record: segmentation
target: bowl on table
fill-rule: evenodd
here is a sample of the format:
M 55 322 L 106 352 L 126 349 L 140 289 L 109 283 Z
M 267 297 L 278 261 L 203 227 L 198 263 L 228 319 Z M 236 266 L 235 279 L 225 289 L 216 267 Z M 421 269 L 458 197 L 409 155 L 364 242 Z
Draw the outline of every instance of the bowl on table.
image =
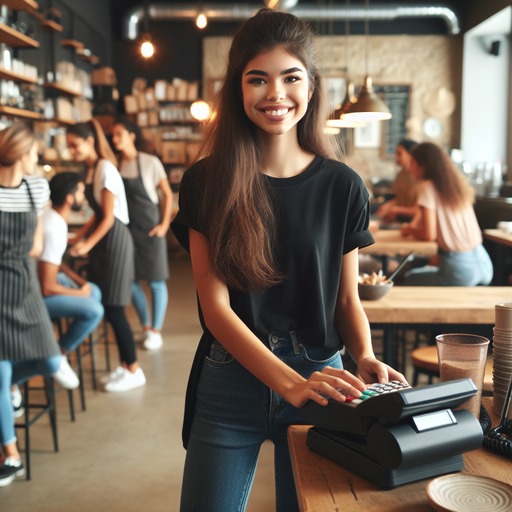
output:
M 359 296 L 361 300 L 378 300 L 387 295 L 393 286 L 393 281 L 389 281 L 373 285 L 358 283 Z

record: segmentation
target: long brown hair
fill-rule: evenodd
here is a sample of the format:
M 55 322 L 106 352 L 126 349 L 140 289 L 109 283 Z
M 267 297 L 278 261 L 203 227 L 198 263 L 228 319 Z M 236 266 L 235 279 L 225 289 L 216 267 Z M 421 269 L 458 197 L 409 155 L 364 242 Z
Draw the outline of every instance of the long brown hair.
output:
M 110 146 L 102 128 L 100 124 L 96 119 L 92 118 L 89 121 L 75 124 L 71 126 L 67 129 L 67 133 L 74 135 L 81 138 L 86 139 L 90 136 L 94 138 L 94 146 L 99 158 L 108 160 L 117 168 L 118 164 L 113 151 Z
M 0 131 L 0 166 L 10 167 L 25 154 L 29 153 L 33 146 L 35 141 L 34 133 L 22 123 L 15 123 L 10 126 Z
M 463 209 L 469 204 L 473 204 L 474 200 L 474 192 L 472 187 L 468 183 L 463 175 L 453 163 L 450 158 L 440 147 L 433 143 L 428 142 L 419 144 L 413 148 L 411 154 L 419 166 L 424 168 L 424 172 L 423 179 L 432 181 L 442 202 L 447 205 L 456 210 Z
M 277 267 L 273 253 L 276 239 L 276 228 L 272 205 L 271 192 L 261 171 L 261 149 L 258 145 L 255 127 L 245 113 L 241 85 L 242 73 L 248 62 L 261 53 L 280 47 L 302 62 L 308 74 L 309 87 L 312 94 L 306 114 L 297 124 L 298 143 L 306 152 L 334 159 L 342 159 L 331 136 L 324 134 L 323 128 L 328 115 L 328 106 L 324 82 L 317 68 L 313 33 L 310 27 L 293 15 L 263 8 L 253 17 L 245 21 L 235 33 L 229 54 L 227 70 L 215 103 L 211 120 L 205 128 L 205 140 L 195 160 L 205 156 L 209 157 L 200 174 L 199 185 L 203 192 L 203 199 L 199 213 L 199 223 L 209 242 L 209 258 L 212 269 L 231 287 L 242 291 L 266 289 L 282 281 L 284 276 Z

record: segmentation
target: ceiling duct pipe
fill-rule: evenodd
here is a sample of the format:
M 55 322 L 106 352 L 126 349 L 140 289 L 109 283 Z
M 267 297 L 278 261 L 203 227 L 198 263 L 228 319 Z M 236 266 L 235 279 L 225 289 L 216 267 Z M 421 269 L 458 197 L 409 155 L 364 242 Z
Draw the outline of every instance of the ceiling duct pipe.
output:
M 343 7 L 328 6 L 320 7 L 312 3 L 311 5 L 297 5 L 288 11 L 306 21 L 339 21 L 344 20 L 348 17 L 350 21 L 364 21 L 366 17 L 371 21 L 390 21 L 401 18 L 440 18 L 446 23 L 449 34 L 456 35 L 460 33 L 459 19 L 451 8 L 439 5 L 427 6 L 412 5 L 408 6 L 392 4 L 373 6 L 367 11 L 361 7 L 351 7 L 348 11 Z M 209 5 L 201 4 L 202 11 L 211 22 L 220 21 L 242 21 L 254 15 L 263 6 L 256 4 L 213 4 Z M 199 7 L 188 4 L 150 4 L 148 9 L 149 19 L 153 21 L 180 20 L 193 21 L 197 18 Z M 138 38 L 140 22 L 144 19 L 144 7 L 142 5 L 129 9 L 123 20 L 123 38 L 134 40 Z

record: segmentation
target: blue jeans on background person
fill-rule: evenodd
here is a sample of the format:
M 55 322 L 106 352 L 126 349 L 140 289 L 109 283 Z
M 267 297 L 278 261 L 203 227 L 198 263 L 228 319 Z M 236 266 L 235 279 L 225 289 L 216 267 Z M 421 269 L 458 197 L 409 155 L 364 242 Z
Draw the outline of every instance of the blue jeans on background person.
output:
M 37 375 L 50 376 L 57 372 L 60 366 L 61 356 L 59 355 L 47 359 L 20 361 L 0 360 L 0 443 L 3 447 L 9 445 L 16 441 L 12 400 L 10 390 L 11 386 L 15 384 L 19 385 Z
M 479 245 L 474 250 L 465 252 L 451 252 L 439 250 L 439 267 L 423 267 L 410 270 L 406 275 L 405 280 L 405 286 L 462 286 L 471 287 L 479 285 L 488 285 L 492 281 L 493 275 L 493 266 L 490 258 L 487 252 L 483 246 Z
M 150 323 L 148 305 L 145 295 L 138 281 L 132 282 L 132 300 L 142 325 L 146 327 L 150 327 L 157 331 L 161 331 L 163 325 L 168 302 L 168 294 L 166 282 L 163 280 L 159 281 L 148 281 L 151 291 L 153 311 L 152 320 L 152 326 Z
M 197 395 L 197 402 L 186 456 L 181 499 L 181 512 L 241 512 L 245 510 L 252 485 L 261 446 L 267 438 L 273 441 L 275 448 L 276 501 L 277 512 L 294 512 L 299 511 L 287 441 L 288 425 L 305 423 L 299 418 L 299 410 L 272 391 L 228 354 L 218 342 L 214 342 L 209 357 L 204 359 Z M 276 331 L 267 336 L 270 349 L 275 355 L 305 378 L 327 366 L 342 368 L 340 352 L 321 348 L 305 348 L 294 333 Z
M 55 295 L 44 297 L 44 301 L 48 309 L 49 313 L 51 319 L 68 318 L 73 320 L 59 341 L 59 345 L 68 353 L 74 351 L 87 336 L 94 331 L 104 315 L 104 309 L 101 303 L 102 294 L 98 286 L 93 283 L 89 283 L 92 289 L 90 297 L 82 297 L 67 295 Z M 77 288 L 76 283 L 63 273 L 59 273 L 57 277 L 57 283 L 68 288 Z

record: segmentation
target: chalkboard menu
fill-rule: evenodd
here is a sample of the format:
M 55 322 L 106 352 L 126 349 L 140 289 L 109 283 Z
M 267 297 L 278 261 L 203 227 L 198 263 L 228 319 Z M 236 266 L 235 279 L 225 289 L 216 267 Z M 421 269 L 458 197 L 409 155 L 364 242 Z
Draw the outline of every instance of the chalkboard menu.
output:
M 406 123 L 409 116 L 409 105 L 410 85 L 387 85 L 383 86 L 374 86 L 374 91 L 383 99 L 392 114 L 392 119 L 383 122 L 384 130 L 384 155 L 389 156 L 394 155 L 398 143 L 407 136 L 407 132 Z

